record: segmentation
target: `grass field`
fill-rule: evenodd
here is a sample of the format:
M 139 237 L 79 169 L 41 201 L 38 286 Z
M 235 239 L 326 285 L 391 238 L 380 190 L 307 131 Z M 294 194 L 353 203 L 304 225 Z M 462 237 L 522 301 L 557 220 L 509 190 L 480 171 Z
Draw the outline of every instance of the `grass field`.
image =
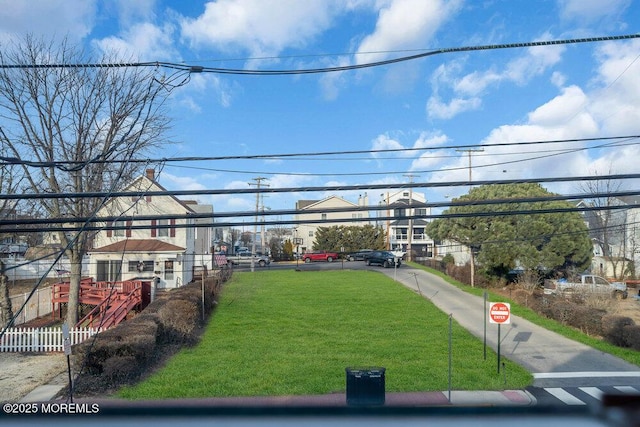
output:
M 200 342 L 196 347 L 183 350 L 169 361 L 166 366 L 138 385 L 122 389 L 118 396 L 131 399 L 144 399 L 321 394 L 345 391 L 345 368 L 385 367 L 386 392 L 447 391 L 449 384 L 449 330 L 452 323 L 451 381 L 452 390 L 491 390 L 523 388 L 532 382 L 531 374 L 504 358 L 505 368 L 498 375 L 496 355 L 488 348 L 485 361 L 482 343 L 423 298 L 382 274 L 369 271 L 344 271 L 303 272 L 289 270 L 252 273 L 235 273 L 231 281 L 225 285 L 220 301 Z

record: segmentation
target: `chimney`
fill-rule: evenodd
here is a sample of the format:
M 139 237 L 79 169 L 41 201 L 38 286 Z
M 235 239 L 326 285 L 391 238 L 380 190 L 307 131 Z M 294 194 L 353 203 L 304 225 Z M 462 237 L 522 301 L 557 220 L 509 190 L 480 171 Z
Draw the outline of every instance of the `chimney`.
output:
M 153 169 L 146 169 L 146 176 L 149 180 L 154 181 L 155 181 L 155 170 Z

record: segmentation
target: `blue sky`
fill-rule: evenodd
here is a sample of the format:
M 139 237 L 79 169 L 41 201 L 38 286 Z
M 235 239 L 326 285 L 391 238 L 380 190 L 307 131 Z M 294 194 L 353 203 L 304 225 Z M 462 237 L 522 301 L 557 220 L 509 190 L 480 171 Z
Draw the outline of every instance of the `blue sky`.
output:
M 517 146 L 492 145 L 516 142 L 593 138 L 640 134 L 640 39 L 621 41 L 441 54 L 386 66 L 334 73 L 284 76 L 257 76 L 193 74 L 188 84 L 173 91 L 168 105 L 173 124 L 170 136 L 175 142 L 157 157 L 214 156 L 302 153 L 409 148 L 425 148 L 429 150 L 264 160 L 233 160 L 166 164 L 158 180 L 168 189 L 245 189 L 259 176 L 272 188 L 364 184 L 394 184 L 407 182 L 411 174 L 416 182 L 442 182 L 467 180 L 469 158 L 455 146 L 481 144 L 484 150 L 472 153 L 473 180 L 577 176 L 614 173 L 638 173 L 638 140 L 599 149 L 603 141 Z M 0 0 L 0 41 L 27 33 L 55 37 L 66 35 L 96 51 L 117 51 L 124 58 L 238 69 L 301 69 L 362 64 L 436 49 L 639 33 L 640 0 L 486 0 L 223 0 L 213 1 L 111 0 L 64 0 L 32 1 Z M 334 194 L 356 203 L 360 191 L 265 195 L 263 203 L 267 209 L 293 209 L 297 199 L 318 199 Z M 255 195 L 199 197 L 219 212 L 255 209 Z M 467 187 L 423 190 L 430 202 L 466 193 Z M 546 185 L 550 190 L 562 193 L 579 193 L 577 183 Z M 378 204 L 382 190 L 369 191 L 370 204 Z

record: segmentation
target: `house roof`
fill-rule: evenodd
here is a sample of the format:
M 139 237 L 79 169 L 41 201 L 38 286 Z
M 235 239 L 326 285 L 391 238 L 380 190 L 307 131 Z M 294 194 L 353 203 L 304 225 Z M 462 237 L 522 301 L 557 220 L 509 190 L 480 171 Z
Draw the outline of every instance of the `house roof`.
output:
M 124 240 L 107 245 L 99 248 L 88 251 L 93 253 L 100 252 L 181 252 L 185 251 L 185 248 L 154 239 L 130 239 L 128 240 Z
M 144 191 L 168 191 L 156 180 L 155 173 L 152 169 L 148 169 L 146 173 L 135 178 L 129 184 L 125 186 L 123 191 L 133 191 L 137 192 Z M 164 197 L 168 197 L 176 202 L 189 213 L 194 213 L 195 211 L 189 203 L 179 199 L 173 195 L 161 196 Z
M 331 200 L 337 200 L 344 205 L 349 207 L 353 206 L 354 207 L 358 207 L 358 205 L 354 203 L 337 196 L 332 195 L 321 200 L 300 200 L 296 202 L 296 208 L 299 210 L 304 210 L 314 208 L 316 208 L 320 206 L 324 203 Z
M 409 206 L 413 208 L 418 207 L 423 207 L 427 206 L 427 204 L 418 200 L 415 199 L 411 200 L 407 198 L 402 198 L 404 199 L 399 199 L 389 205 L 390 208 L 405 207 L 409 207 Z

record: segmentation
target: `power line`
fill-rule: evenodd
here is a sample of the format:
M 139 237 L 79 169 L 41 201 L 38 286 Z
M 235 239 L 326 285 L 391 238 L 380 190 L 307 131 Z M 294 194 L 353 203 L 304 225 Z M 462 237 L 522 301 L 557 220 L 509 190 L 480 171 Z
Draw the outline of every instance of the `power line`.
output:
M 421 208 L 447 208 L 472 206 L 476 207 L 485 206 L 489 207 L 498 205 L 531 204 L 550 202 L 604 198 L 618 198 L 640 196 L 640 189 L 639 190 L 625 191 L 563 195 L 553 195 L 533 197 L 473 200 L 464 200 L 440 202 L 426 202 L 420 205 Z M 81 218 L 55 218 L 8 220 L 0 220 L 0 227 L 46 225 L 45 229 L 30 228 L 16 229 L 21 232 L 26 231 L 78 231 L 81 227 L 70 227 L 69 224 L 110 223 L 122 219 L 123 214 L 116 216 Z M 181 220 L 194 219 L 209 219 L 214 220 L 222 218 L 241 218 L 255 216 L 255 211 L 236 211 L 234 212 L 202 213 L 151 215 L 138 215 L 129 217 L 136 221 L 166 220 L 173 219 Z M 300 210 L 292 209 L 263 211 L 261 216 L 278 216 L 323 213 L 335 213 L 381 211 L 389 208 L 384 205 L 373 205 L 369 206 L 345 207 Z M 135 228 L 140 229 L 150 229 L 150 225 L 112 225 L 99 227 L 99 229 L 122 230 Z M 162 225 L 155 224 L 153 228 L 172 228 L 177 226 L 168 224 Z M 631 205 L 626 204 L 621 207 L 609 207 L 613 209 L 627 208 Z M 184 227 L 198 227 L 204 225 L 185 224 Z M 255 223 L 241 222 L 245 225 L 252 225 Z M 372 218 L 362 218 L 363 222 Z M 256 217 L 255 224 L 260 223 Z M 492 209 L 492 212 L 503 212 Z M 402 218 L 407 218 L 412 215 L 407 215 Z M 220 226 L 216 222 L 213 226 Z M 6 231 L 15 231 L 7 228 Z M 53 226 L 60 223 L 59 227 Z M 285 223 L 291 222 L 286 219 Z M 603 209 L 607 209 L 606 205 Z
M 347 71 L 384 66 L 428 57 L 440 54 L 490 50 L 562 45 L 626 40 L 640 38 L 640 34 L 626 34 L 628 35 L 605 36 L 582 38 L 511 43 L 431 49 L 425 52 L 380 61 L 342 66 L 300 69 L 263 70 L 251 69 L 240 69 L 202 66 L 160 61 L 146 62 L 111 63 L 39 64 L 0 64 L 0 69 L 66 68 L 115 68 L 148 67 L 162 68 L 191 73 L 202 73 L 267 76 L 312 74 Z
M 277 188 L 269 187 L 238 189 L 175 190 L 153 191 L 99 192 L 69 193 L 44 194 L 40 193 L 10 194 L 0 194 L 0 198 L 11 200 L 53 199 L 68 198 L 120 197 L 169 196 L 228 195 L 266 193 L 317 192 L 333 192 L 356 190 L 405 189 L 412 188 L 430 188 L 457 187 L 470 185 L 468 181 L 443 181 L 441 182 L 422 182 L 390 184 L 369 184 L 347 185 L 295 187 L 283 187 Z M 640 174 L 610 174 L 610 175 L 563 177 L 533 178 L 504 179 L 500 180 L 475 180 L 473 184 L 479 186 L 484 185 L 565 182 L 611 180 L 640 179 Z
M 100 159 L 94 159 L 87 161 L 33 161 L 22 159 L 16 157 L 0 156 L 0 165 L 18 165 L 32 167 L 47 168 L 52 167 L 107 163 L 143 163 L 147 164 L 177 162 L 245 160 L 281 160 L 289 158 L 312 157 L 319 157 L 335 155 L 345 156 L 350 155 L 421 151 L 439 151 L 448 149 L 455 150 L 495 147 L 519 146 L 553 144 L 562 144 L 574 142 L 612 141 L 639 139 L 640 135 L 625 135 L 623 136 L 606 136 L 602 137 L 528 141 L 495 143 L 486 145 L 478 144 L 468 144 L 443 147 L 418 147 L 383 149 L 315 152 L 239 155 L 171 157 L 155 158 L 146 158 L 125 160 L 113 159 L 108 160 Z

